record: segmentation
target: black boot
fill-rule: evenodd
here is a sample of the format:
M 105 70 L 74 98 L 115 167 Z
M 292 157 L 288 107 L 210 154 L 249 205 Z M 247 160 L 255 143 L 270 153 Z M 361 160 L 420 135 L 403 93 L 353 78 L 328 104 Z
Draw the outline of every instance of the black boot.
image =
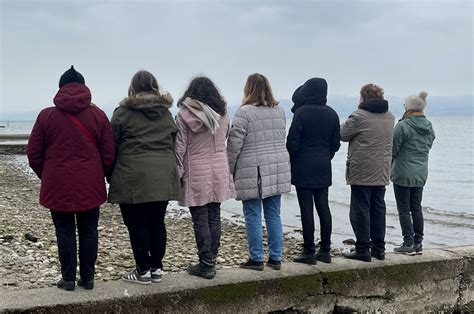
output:
M 371 254 L 371 256 L 379 260 L 384 260 L 385 258 L 385 254 L 384 252 L 380 252 L 372 251 Z
M 69 291 L 73 291 L 75 288 L 75 281 L 66 281 L 62 279 L 57 283 L 57 287 L 64 290 Z
M 326 248 L 322 249 L 324 248 L 321 247 L 316 254 L 316 259 L 319 261 L 326 263 L 331 263 L 331 260 L 330 249 Z
M 359 252 L 355 251 L 353 252 L 347 253 L 343 253 L 343 255 L 345 258 L 363 261 L 366 262 L 371 262 L 371 254 L 368 252 Z
M 317 263 L 316 255 L 313 248 L 312 250 L 310 249 L 304 248 L 301 254 L 300 255 L 293 258 L 293 261 L 297 263 L 302 263 L 312 265 L 316 265 Z
M 77 281 L 77 285 L 80 286 L 82 286 L 84 289 L 91 290 L 94 288 L 94 280 L 89 281 L 85 281 L 85 280 L 80 279 Z
M 192 266 L 191 264 L 190 264 L 187 269 L 188 274 L 200 277 L 207 279 L 213 279 L 216 274 L 215 265 L 200 262 Z

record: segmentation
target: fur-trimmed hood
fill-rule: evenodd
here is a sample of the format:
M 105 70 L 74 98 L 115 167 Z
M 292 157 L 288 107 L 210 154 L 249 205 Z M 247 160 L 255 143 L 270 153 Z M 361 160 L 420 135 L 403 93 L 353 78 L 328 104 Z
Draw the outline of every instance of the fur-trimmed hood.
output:
M 127 97 L 120 102 L 120 106 L 128 109 L 142 111 L 150 120 L 155 120 L 161 117 L 165 111 L 172 107 L 173 100 L 172 96 L 168 93 L 163 94 L 159 94 L 146 92 L 143 92 L 136 95 Z

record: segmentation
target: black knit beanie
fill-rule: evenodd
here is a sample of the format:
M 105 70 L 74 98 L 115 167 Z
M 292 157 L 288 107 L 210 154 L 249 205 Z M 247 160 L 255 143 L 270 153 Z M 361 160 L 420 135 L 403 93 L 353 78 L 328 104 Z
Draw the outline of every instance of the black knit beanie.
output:
M 59 88 L 60 88 L 67 84 L 75 82 L 83 84 L 85 84 L 85 81 L 83 76 L 78 72 L 74 69 L 73 64 L 70 69 L 65 72 L 61 77 L 59 83 Z

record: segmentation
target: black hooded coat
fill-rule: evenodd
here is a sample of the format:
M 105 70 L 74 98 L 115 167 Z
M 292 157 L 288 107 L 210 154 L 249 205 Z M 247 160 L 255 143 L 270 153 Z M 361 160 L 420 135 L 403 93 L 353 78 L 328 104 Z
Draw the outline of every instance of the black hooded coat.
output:
M 293 118 L 287 139 L 287 148 L 290 155 L 292 180 L 291 183 L 296 186 L 309 189 L 324 188 L 332 185 L 332 179 L 331 160 L 340 147 L 340 127 L 339 118 L 336 112 L 326 104 L 327 98 L 327 84 L 325 80 L 321 78 L 312 78 L 307 81 L 294 92 L 292 99 L 294 105 L 291 110 L 294 114 Z

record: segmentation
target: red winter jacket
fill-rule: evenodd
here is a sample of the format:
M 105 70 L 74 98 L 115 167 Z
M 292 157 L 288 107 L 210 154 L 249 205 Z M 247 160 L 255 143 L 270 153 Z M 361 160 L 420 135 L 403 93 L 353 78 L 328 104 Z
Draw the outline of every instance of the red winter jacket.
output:
M 79 83 L 71 83 L 64 86 L 59 90 L 54 99 L 55 107 L 44 108 L 40 113 L 32 130 L 27 147 L 27 154 L 30 166 L 41 180 L 40 199 L 40 204 L 54 211 L 71 212 L 77 212 L 86 211 L 97 207 L 106 201 L 106 190 L 104 176 L 108 174 L 112 169 L 115 156 L 115 146 L 111 124 L 103 111 L 91 104 L 91 93 L 87 86 Z M 68 118 L 65 113 L 69 113 L 75 116 L 86 128 L 92 135 L 97 145 L 93 144 L 92 139 L 87 137 L 81 129 Z

